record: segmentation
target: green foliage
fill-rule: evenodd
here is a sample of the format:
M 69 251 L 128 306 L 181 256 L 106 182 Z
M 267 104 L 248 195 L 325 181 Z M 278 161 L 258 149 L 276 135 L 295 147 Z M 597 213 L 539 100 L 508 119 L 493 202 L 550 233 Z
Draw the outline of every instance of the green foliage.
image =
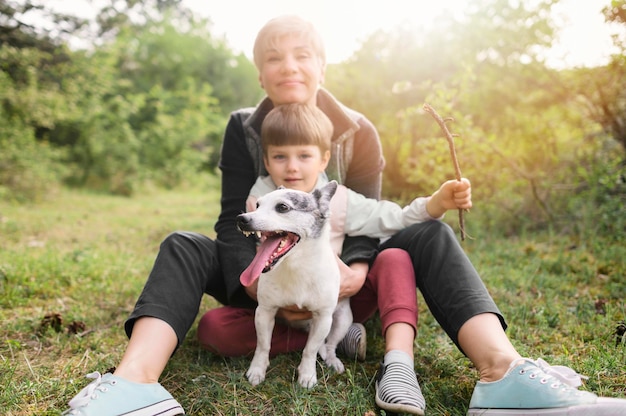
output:
M 259 88 L 255 68 L 243 54 L 235 55 L 227 47 L 224 41 L 213 36 L 209 31 L 210 23 L 204 19 L 191 18 L 182 21 L 170 12 L 161 20 L 152 20 L 142 25 L 134 25 L 123 29 L 116 39 L 118 45 L 120 76 L 128 80 L 133 90 L 147 92 L 157 84 L 167 91 L 187 90 L 189 80 L 194 80 L 199 88 L 204 84 L 210 84 L 213 89 L 212 94 L 218 101 L 220 112 L 225 115 L 242 106 L 253 105 L 261 98 L 262 92 Z
M 69 123 L 59 125 L 51 134 L 57 144 L 67 148 L 69 153 L 68 162 L 76 166 L 68 180 L 71 184 L 110 191 L 117 194 L 130 195 L 136 185 L 149 181 L 162 186 L 174 186 L 181 183 L 189 174 L 198 172 L 212 150 L 206 142 L 206 138 L 222 128 L 223 122 L 216 107 L 216 100 L 212 96 L 210 86 L 206 84 L 199 86 L 188 78 L 185 89 L 164 90 L 158 83 L 145 93 L 134 90 L 129 82 L 119 77 L 117 69 L 106 64 L 115 60 L 115 54 L 91 57 L 91 67 L 98 68 L 98 87 L 84 97 L 90 102 L 84 105 L 85 111 Z
M 236 107 L 255 104 L 260 98 L 254 67 L 245 56 L 233 54 L 223 42 L 211 36 L 209 21 L 193 18 L 174 0 L 129 1 L 116 7 L 105 5 L 98 20 L 103 34 L 114 37 L 94 43 L 95 49 L 88 51 L 70 51 L 64 45 L 65 36 L 55 36 L 53 31 L 33 31 L 21 21 L 31 10 L 38 10 L 75 35 L 85 35 L 82 20 L 54 14 L 42 6 L 26 2 L 22 8 L 10 6 L 0 9 L 4 19 L 0 39 L 0 99 L 0 195 L 23 201 L 41 199 L 60 182 L 121 195 L 131 195 L 145 184 L 169 187 L 177 186 L 204 169 L 215 170 L 227 115 Z M 137 23 L 128 17 L 132 16 L 143 16 Z
M 49 68 L 46 79 L 39 77 L 39 67 L 47 65 L 54 55 L 36 49 L 24 48 L 20 49 L 5 44 L 0 47 L 0 197 L 22 201 L 41 199 L 49 191 L 53 190 L 64 170 L 58 163 L 63 152 L 51 147 L 46 140 L 37 140 L 38 133 L 54 124 L 55 120 L 63 115 L 71 104 L 66 101 L 64 95 L 50 79 L 57 75 L 55 67 Z
M 52 193 L 57 185 L 60 175 L 59 166 L 52 162 L 60 158 L 59 152 L 52 149 L 45 143 L 37 143 L 32 133 L 26 136 L 28 129 L 18 122 L 14 124 L 9 122 L 0 125 L 0 199 L 12 200 L 20 202 L 37 201 Z
M 626 0 L 612 0 L 609 5 L 604 8 L 603 11 L 606 21 L 621 24 L 626 24 Z M 621 39 L 622 43 L 622 46 L 626 46 L 626 42 L 623 41 L 626 39 Z M 620 40 L 619 36 L 615 37 L 616 42 L 619 42 Z
M 556 28 L 548 13 L 554 0 L 529 3 L 500 0 L 472 0 L 460 14 L 439 16 L 428 29 L 404 26 L 372 34 L 350 60 L 328 68 L 325 86 L 347 105 L 367 115 L 379 129 L 387 167 L 383 176 L 385 197 L 402 202 L 431 193 L 445 180 L 455 177 L 446 141 L 435 122 L 421 108 L 426 101 L 444 117 L 452 117 L 451 127 L 463 175 L 472 180 L 475 206 L 467 219 L 493 232 L 511 235 L 535 228 L 547 228 L 584 235 L 585 226 L 622 238 L 624 134 L 624 59 L 621 53 L 606 67 L 554 70 L 543 64 L 541 52 L 552 42 Z M 175 188 L 201 170 L 215 171 L 227 114 L 235 108 L 255 104 L 261 97 L 254 66 L 242 54 L 233 54 L 223 40 L 211 35 L 211 21 L 197 18 L 175 0 L 105 2 L 94 31 L 79 20 L 59 15 L 58 25 L 94 41 L 92 50 L 70 51 L 63 44 L 67 36 L 54 36 L 59 30 L 37 31 L 19 23 L 30 2 L 0 10 L 7 17 L 1 38 L 0 113 L 0 195 L 18 200 L 40 200 L 60 182 L 122 195 L 133 195 L 146 184 Z M 623 1 L 615 1 L 604 10 L 607 20 L 622 26 Z M 49 13 L 41 4 L 34 9 Z M 618 36 L 615 44 L 623 50 Z
M 619 239 L 623 238 L 620 203 L 624 200 L 623 186 L 615 185 L 610 190 L 600 183 L 618 183 L 623 172 L 624 153 L 610 142 L 622 143 L 624 88 L 614 88 L 624 82 L 623 67 L 615 62 L 605 67 L 557 71 L 545 65 L 540 54 L 551 44 L 556 29 L 549 15 L 553 0 L 529 4 L 502 0 L 471 1 L 459 16 L 440 16 L 430 30 L 402 26 L 390 32 L 378 32 L 369 37 L 349 61 L 328 70 L 327 86 L 340 100 L 368 116 L 379 129 L 386 162 L 383 190 L 387 198 L 407 202 L 415 196 L 432 194 L 443 181 L 454 178 L 454 171 L 445 136 L 431 117 L 422 110 L 423 103 L 430 103 L 443 118 L 452 117 L 449 128 L 456 135 L 455 144 L 462 174 L 472 180 L 474 206 L 467 219 L 487 230 L 505 235 L 518 234 L 524 230 L 550 227 L 567 232 L 582 233 L 583 223 L 608 230 Z M 593 212 L 603 212 L 600 227 Z

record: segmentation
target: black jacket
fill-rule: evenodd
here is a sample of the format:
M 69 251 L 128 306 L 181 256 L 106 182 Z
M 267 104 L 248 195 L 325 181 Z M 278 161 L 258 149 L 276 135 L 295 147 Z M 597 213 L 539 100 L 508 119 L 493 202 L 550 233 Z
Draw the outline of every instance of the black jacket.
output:
M 255 254 L 256 248 L 254 239 L 246 237 L 236 229 L 235 219 L 238 214 L 245 212 L 245 202 L 251 188 L 259 175 L 268 175 L 264 168 L 260 138 L 261 124 L 265 116 L 273 107 L 272 102 L 267 97 L 256 107 L 237 110 L 231 114 L 225 133 L 219 165 L 222 175 L 221 213 L 215 226 L 220 263 L 225 281 L 230 305 L 240 307 L 255 307 L 256 303 L 248 297 L 239 281 L 240 274 L 249 265 Z M 371 122 L 362 115 L 344 106 L 325 90 L 321 88 L 318 93 L 317 104 L 334 124 L 331 155 L 327 173 L 329 177 L 370 198 L 380 199 L 382 173 L 384 162 L 378 133 Z M 345 240 L 341 259 L 347 264 L 359 261 L 372 261 L 377 251 L 377 240 L 364 237 L 350 237 Z

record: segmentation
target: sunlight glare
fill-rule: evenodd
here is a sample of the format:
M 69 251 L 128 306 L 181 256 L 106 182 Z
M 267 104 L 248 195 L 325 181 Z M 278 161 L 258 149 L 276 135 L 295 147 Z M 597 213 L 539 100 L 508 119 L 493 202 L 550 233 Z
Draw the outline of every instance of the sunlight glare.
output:
M 329 63 L 337 63 L 349 57 L 371 33 L 379 29 L 388 30 L 398 25 L 407 23 L 412 25 L 427 27 L 434 19 L 445 11 L 452 12 L 461 9 L 466 2 L 459 0 L 441 0 L 437 1 L 409 0 L 366 1 L 360 0 L 332 0 L 308 1 L 276 0 L 265 2 L 250 2 L 245 5 L 246 13 L 233 13 L 233 6 L 230 2 L 210 3 L 203 0 L 184 0 L 184 4 L 212 21 L 217 32 L 226 35 L 231 47 L 247 56 L 251 56 L 254 39 L 259 29 L 271 18 L 283 14 L 296 14 L 312 22 L 318 29 L 324 39 Z

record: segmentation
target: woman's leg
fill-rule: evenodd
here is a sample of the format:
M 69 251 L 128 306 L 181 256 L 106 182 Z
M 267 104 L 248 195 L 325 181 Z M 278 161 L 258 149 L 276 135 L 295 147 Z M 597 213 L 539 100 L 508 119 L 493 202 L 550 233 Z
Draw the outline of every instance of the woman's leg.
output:
M 461 328 L 470 318 L 482 314 L 491 314 L 495 316 L 501 331 L 507 327 L 504 319 L 477 272 L 464 252 L 452 230 L 448 225 L 440 221 L 430 221 L 408 227 L 395 235 L 382 245 L 382 249 L 394 247 L 405 249 L 411 258 L 415 274 L 415 283 L 422 294 L 432 314 L 455 344 L 465 353 L 464 349 L 459 343 L 458 335 Z
M 167 363 L 177 346 L 178 342 L 176 334 L 170 325 L 160 319 L 151 317 L 143 317 L 136 320 L 128 345 L 119 364 L 114 371 L 115 375 L 137 383 L 156 383 Z
M 163 241 L 149 277 L 131 315 L 124 326 L 130 339 L 124 354 L 113 374 L 100 375 L 97 371 L 87 376 L 95 380 L 78 393 L 69 403 L 70 409 L 85 414 L 128 414 L 140 411 L 146 414 L 183 413 L 182 406 L 157 382 L 169 359 L 185 336 L 196 317 L 202 296 L 206 291 L 218 298 L 225 299 L 225 290 L 218 259 L 215 242 L 207 237 L 194 233 L 173 233 Z
M 204 235 L 187 232 L 171 233 L 162 243 L 152 270 L 132 313 L 124 325 L 130 340 L 122 359 L 116 369 L 115 374 L 131 381 L 140 382 L 156 382 L 170 357 L 185 338 L 187 332 L 197 316 L 201 300 L 209 281 L 220 282 L 221 276 L 215 242 Z M 213 283 L 215 289 L 220 292 L 219 288 Z
M 450 227 L 439 221 L 432 221 L 411 226 L 400 232 L 386 242 L 383 247 L 402 247 L 410 254 L 415 272 L 416 283 L 434 316 L 462 352 L 467 355 L 477 368 L 483 381 L 501 378 L 508 369 L 510 363 L 520 357 L 504 332 L 506 327 L 505 321 L 475 269 L 466 255 Z
M 209 293 L 220 301 L 224 301 L 226 289 L 219 262 L 216 243 L 205 235 L 189 232 L 177 232 L 169 235 L 161 244 L 159 252 L 147 281 L 137 301 L 134 309 L 125 324 L 126 332 L 130 339 L 137 319 L 148 316 L 159 319 L 167 323 L 175 332 L 178 346 L 182 343 L 189 329 L 197 316 L 202 298 L 205 293 Z
M 522 358 L 511 343 L 504 331 L 497 316 L 491 313 L 486 313 L 474 316 L 464 323 L 459 331 L 458 336 L 458 340 L 459 344 L 466 355 L 474 364 L 480 375 L 480 380 L 486 382 L 498 380 L 502 378 L 509 368 L 509 365 L 516 360 Z
M 577 389 L 579 379 L 573 370 L 549 367 L 545 362 L 521 358 L 505 334 L 506 323 L 449 226 L 436 220 L 409 227 L 388 240 L 382 247 L 396 247 L 405 249 L 411 257 L 415 271 L 416 284 L 421 291 L 432 313 L 460 350 L 470 358 L 479 371 L 481 380 L 477 382 L 470 403 L 469 415 L 501 415 L 504 408 L 507 415 L 535 414 L 533 409 L 539 408 L 537 414 L 548 408 L 567 408 L 566 413 L 571 416 L 622 414 L 626 411 L 626 400 L 596 398 L 594 394 Z

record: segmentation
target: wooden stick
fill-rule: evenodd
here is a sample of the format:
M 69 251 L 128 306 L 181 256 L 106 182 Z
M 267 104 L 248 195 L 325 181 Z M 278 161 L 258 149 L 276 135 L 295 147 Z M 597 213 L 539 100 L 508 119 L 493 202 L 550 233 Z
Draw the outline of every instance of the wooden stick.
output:
M 458 135 L 450 133 L 446 123 L 453 120 L 452 118 L 448 118 L 444 119 L 435 111 L 433 107 L 424 102 L 423 109 L 433 117 L 443 132 L 447 140 L 455 171 L 457 181 L 461 181 L 462 176 L 454 144 L 454 136 L 458 137 Z M 464 210 L 459 208 L 459 221 L 461 240 L 465 241 L 464 215 Z

